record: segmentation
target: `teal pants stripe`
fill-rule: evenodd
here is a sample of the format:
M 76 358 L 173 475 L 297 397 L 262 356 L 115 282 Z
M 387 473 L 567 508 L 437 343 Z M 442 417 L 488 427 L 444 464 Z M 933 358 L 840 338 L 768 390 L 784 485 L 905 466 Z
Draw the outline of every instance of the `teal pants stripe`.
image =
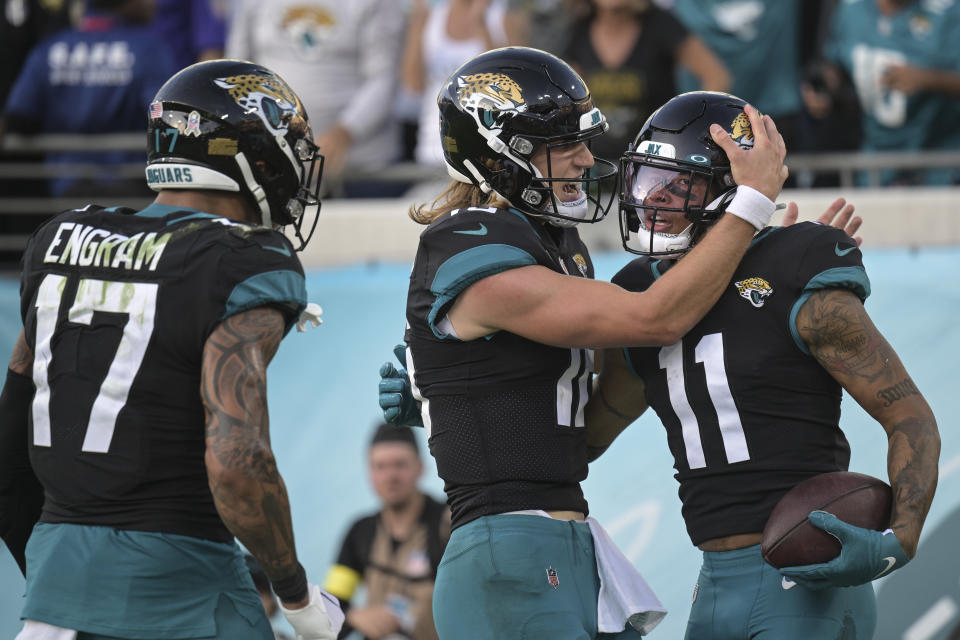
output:
M 783 579 L 777 570 L 762 559 L 760 545 L 726 552 L 705 552 L 686 631 L 686 640 L 806 640 L 814 637 L 820 640 L 871 640 L 876 624 L 876 599 L 872 585 L 815 591 Z
M 496 515 L 479 518 L 454 530 L 443 556 L 434 589 L 433 613 L 440 640 L 490 640 L 508 638 L 515 640 L 588 640 L 596 638 L 623 640 L 641 637 L 632 628 L 617 634 L 597 634 L 597 602 L 599 586 L 592 536 L 586 523 L 553 519 L 534 515 Z

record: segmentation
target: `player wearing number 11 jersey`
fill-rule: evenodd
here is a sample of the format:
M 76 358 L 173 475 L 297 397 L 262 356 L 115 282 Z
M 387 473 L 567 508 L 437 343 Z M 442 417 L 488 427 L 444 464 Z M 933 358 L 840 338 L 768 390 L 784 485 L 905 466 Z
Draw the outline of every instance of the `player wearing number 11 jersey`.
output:
M 300 229 L 318 213 L 319 154 L 301 104 L 290 88 L 270 70 L 244 61 L 220 60 L 190 66 L 164 83 L 149 110 L 147 181 L 159 194 L 153 204 L 140 211 L 91 205 L 57 215 L 34 233 L 24 253 L 21 292 L 23 330 L 15 347 L 0 403 L 0 533 L 26 573 L 25 624 L 17 640 L 95 638 L 127 639 L 274 638 L 235 535 L 263 566 L 298 637 L 334 640 L 343 615 L 309 582 L 297 558 L 286 491 L 271 451 L 266 396 L 266 368 L 283 338 L 307 308 L 304 275 L 293 245 L 279 229 L 290 224 L 301 246 L 307 241 Z
M 833 638 L 872 639 L 876 610 L 871 580 L 906 563 L 913 554 L 935 488 L 939 438 L 934 417 L 890 345 L 876 329 L 862 307 L 870 288 L 857 243 L 840 229 L 806 222 L 759 232 L 712 310 L 679 340 L 669 346 L 606 351 L 595 401 L 587 408 L 588 442 L 599 449 L 650 405 L 662 421 L 675 462 L 682 512 L 692 542 L 705 552 L 687 630 L 687 639 L 703 640 Z M 621 229 L 625 248 L 642 256 L 623 268 L 612 281 L 631 291 L 643 291 L 684 263 L 691 248 L 737 189 L 725 152 L 708 140 L 709 122 L 727 122 L 743 146 L 754 138 L 744 116 L 744 101 L 726 94 L 694 91 L 674 98 L 651 116 L 622 160 Z M 797 483 L 820 473 L 847 469 L 851 451 L 838 423 L 843 388 L 882 424 L 889 437 L 889 476 L 895 495 L 890 536 L 812 515 L 811 519 L 843 542 L 843 555 L 829 564 L 777 570 L 763 562 L 759 544 L 764 526 L 777 501 Z

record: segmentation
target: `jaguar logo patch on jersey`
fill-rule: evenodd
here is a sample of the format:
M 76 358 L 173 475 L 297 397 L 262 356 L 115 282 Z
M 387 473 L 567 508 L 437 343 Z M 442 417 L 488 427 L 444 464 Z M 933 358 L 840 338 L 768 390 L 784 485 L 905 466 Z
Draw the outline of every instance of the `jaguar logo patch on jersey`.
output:
M 751 277 L 734 283 L 741 297 L 749 301 L 753 306 L 758 308 L 763 306 L 767 298 L 774 293 L 771 286 L 765 279 L 758 277 Z
M 458 89 L 458 99 L 464 107 L 480 108 L 493 111 L 512 110 L 524 105 L 525 101 L 519 85 L 506 75 L 499 73 L 481 73 L 457 77 Z
M 582 255 L 578 253 L 573 256 L 573 259 L 582 275 L 585 277 L 587 276 L 587 265 L 586 261 Z
M 749 119 L 745 112 L 741 112 L 731 123 L 731 138 L 742 148 L 748 149 L 754 147 L 754 137 Z
M 257 74 L 244 74 L 216 79 L 215 83 L 222 89 L 226 89 L 235 102 L 245 110 L 255 111 L 270 131 L 275 134 L 285 133 L 289 126 L 290 116 L 302 114 L 302 107 L 295 93 L 279 77 Z
M 556 570 L 549 566 L 546 570 L 548 582 L 554 589 L 558 588 L 559 584 L 558 574 Z

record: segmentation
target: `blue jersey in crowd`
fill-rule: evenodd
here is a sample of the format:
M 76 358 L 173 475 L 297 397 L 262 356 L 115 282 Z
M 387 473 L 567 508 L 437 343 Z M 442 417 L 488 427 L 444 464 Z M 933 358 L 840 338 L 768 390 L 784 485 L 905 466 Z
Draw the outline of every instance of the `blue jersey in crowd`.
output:
M 175 71 L 165 47 L 145 26 L 125 23 L 109 14 L 89 13 L 78 29 L 65 30 L 39 43 L 31 52 L 7 100 L 5 114 L 11 123 L 31 122 L 30 128 L 43 133 L 85 133 L 142 132 L 146 126 L 149 104 L 160 87 Z M 48 163 L 78 162 L 116 163 L 143 161 L 143 151 L 105 151 L 101 152 L 63 152 L 48 155 Z M 52 195 L 61 195 L 74 183 L 74 179 L 64 177 L 54 180 L 51 185 Z
M 941 93 L 920 92 L 909 95 L 882 87 L 882 77 L 889 65 L 904 65 L 919 68 L 931 68 L 960 73 L 960 4 L 954 0 L 926 0 L 915 2 L 889 15 L 881 15 L 874 0 L 848 0 L 836 6 L 825 51 L 828 57 L 845 68 L 854 81 L 863 110 L 863 145 L 865 150 L 910 151 L 923 149 L 960 150 L 960 98 Z M 946 184 L 960 176 L 957 171 L 931 170 L 924 173 L 922 181 L 928 184 Z M 887 183 L 897 177 L 888 171 L 882 180 Z
M 795 114 L 801 111 L 799 55 L 799 0 L 676 0 L 673 9 L 675 15 L 719 57 L 730 71 L 733 81 L 730 93 L 742 98 L 773 117 Z M 698 79 L 682 67 L 678 72 L 677 90 L 682 92 L 700 89 Z
M 152 31 L 164 44 L 173 57 L 173 62 L 178 70 L 195 62 L 204 51 L 215 50 L 223 51 L 226 30 L 224 17 L 218 12 L 220 2 L 216 0 L 156 0 L 156 14 L 151 26 Z

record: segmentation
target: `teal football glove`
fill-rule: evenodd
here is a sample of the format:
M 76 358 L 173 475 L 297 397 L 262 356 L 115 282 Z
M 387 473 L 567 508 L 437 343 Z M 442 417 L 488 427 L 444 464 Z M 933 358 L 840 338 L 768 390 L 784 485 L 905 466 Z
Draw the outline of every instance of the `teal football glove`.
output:
M 822 511 L 812 511 L 808 517 L 810 523 L 832 535 L 840 541 L 842 548 L 839 556 L 826 563 L 780 568 L 780 574 L 812 590 L 861 585 L 881 577 L 906 565 L 909 560 L 891 529 L 882 532 L 858 527 L 842 521 L 832 514 Z
M 391 363 L 387 362 L 381 366 L 379 373 L 381 377 L 379 384 L 379 403 L 382 410 L 384 420 L 388 423 L 400 426 L 422 427 L 421 403 L 413 397 L 409 377 L 405 368 L 401 366 L 398 370 Z M 394 354 L 402 365 L 405 361 L 406 344 L 402 343 L 394 346 Z

